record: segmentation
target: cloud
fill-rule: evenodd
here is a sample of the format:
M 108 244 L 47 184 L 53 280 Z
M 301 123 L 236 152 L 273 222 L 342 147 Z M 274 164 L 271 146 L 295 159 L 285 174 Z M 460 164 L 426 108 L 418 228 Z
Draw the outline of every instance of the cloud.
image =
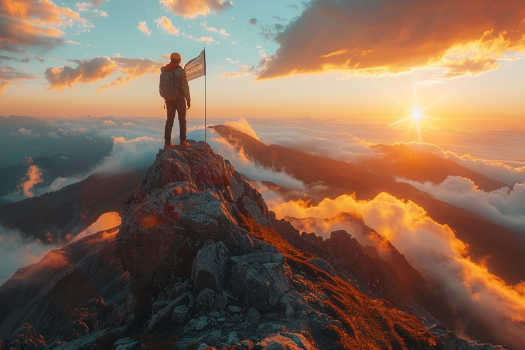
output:
M 68 87 L 72 90 L 74 84 L 95 82 L 110 76 L 118 70 L 126 76 L 126 85 L 133 79 L 142 77 L 149 73 L 158 73 L 162 64 L 153 60 L 149 59 L 129 58 L 118 56 L 111 58 L 104 56 L 82 61 L 72 60 L 78 65 L 75 69 L 68 65 L 61 67 L 48 68 L 45 73 L 46 78 L 51 85 L 47 90 L 53 90 L 62 91 L 64 87 Z M 100 88 L 99 92 L 107 88 L 120 84 L 121 80 L 118 78 L 108 86 L 106 85 Z
M 48 252 L 55 247 L 54 246 L 40 242 L 32 242 L 24 238 L 22 234 L 18 231 L 13 230 L 9 230 L 0 226 L 0 286 L 8 279 L 20 268 L 38 262 Z M 53 261 L 57 261 L 56 255 L 49 255 L 49 265 Z
M 108 89 L 112 87 L 116 87 L 116 86 L 120 87 L 124 81 L 125 80 L 121 77 L 118 77 L 115 81 L 111 82 L 108 86 L 107 84 L 103 86 L 98 88 L 98 94 L 100 94 L 103 90 Z
M 422 183 L 404 179 L 398 179 L 398 181 L 409 183 L 416 188 L 431 195 L 437 199 L 448 203 L 454 206 L 477 214 L 493 222 L 518 231 L 525 233 L 525 183 L 521 184 L 516 184 L 512 190 L 506 187 L 490 192 L 485 192 L 479 189 L 470 179 L 454 176 L 450 176 L 440 184 L 435 184 L 430 182 Z
M 33 191 L 33 187 L 37 184 L 43 182 L 42 175 L 42 170 L 38 166 L 34 165 L 30 165 L 24 178 L 19 181 L 21 181 L 17 186 L 19 191 L 22 191 L 27 198 L 32 197 L 34 195 Z M 33 162 L 32 158 L 28 157 L 25 162 L 27 164 L 32 164 Z
M 90 60 L 78 61 L 78 65 L 75 69 L 68 65 L 62 67 L 48 68 L 45 72 L 45 77 L 51 85 L 48 89 L 48 91 L 53 89 L 59 91 L 63 91 L 64 87 L 68 87 L 73 90 L 73 84 L 84 83 L 93 83 L 100 79 L 104 79 L 114 73 L 117 69 L 117 64 L 107 57 L 96 57 Z
M 226 72 L 224 73 L 220 73 L 219 76 L 226 77 L 235 77 L 244 76 L 248 76 L 252 75 L 252 74 L 245 72 Z
M 58 45 L 62 45 L 67 41 L 57 37 L 65 34 L 60 28 L 73 24 L 73 21 L 79 19 L 79 14 L 67 7 L 61 7 L 57 5 L 50 0 L 43 0 L 39 1 L 31 0 L 2 0 L 0 3 L 0 50 L 12 52 L 26 52 L 22 47 L 32 47 L 36 46 L 51 47 Z
M 446 71 L 433 79 L 449 79 L 461 76 L 473 76 L 495 69 L 499 66 L 497 60 L 505 57 L 506 52 L 525 52 L 524 27 L 525 9 L 520 1 L 510 0 L 499 1 L 496 7 L 491 0 L 467 0 L 463 1 L 445 0 L 420 3 L 414 0 L 404 0 L 393 2 L 386 0 L 373 0 L 365 6 L 360 2 L 350 1 L 317 0 L 311 2 L 300 16 L 274 38 L 280 46 L 273 58 L 267 61 L 265 70 L 259 75 L 259 79 L 276 78 L 299 74 L 316 74 L 336 71 L 352 75 L 387 75 L 407 72 L 420 68 L 440 68 Z
M 102 124 L 106 126 L 115 126 L 118 125 L 114 122 L 110 120 L 105 120 Z
M 106 11 L 103 11 L 101 10 L 96 9 L 92 11 L 92 17 L 93 19 L 97 19 L 103 17 L 107 17 L 109 16 Z
M 232 127 L 258 140 L 260 139 L 249 123 L 243 118 L 240 119 L 236 121 L 227 121 L 223 124 Z
M 256 18 L 251 18 L 249 21 L 250 24 L 253 25 L 257 25 L 258 21 Z
M 196 38 L 195 41 L 197 41 L 201 42 L 203 41 L 208 42 L 212 42 L 215 40 L 211 37 L 200 36 L 202 37 L 200 38 Z
M 205 16 L 212 12 L 221 12 L 226 9 L 232 6 L 232 1 L 210 0 L 160 0 L 160 3 L 164 5 L 168 9 L 169 9 L 176 15 L 182 16 L 190 18 L 194 18 L 200 15 Z
M 22 70 L 17 69 L 10 66 L 4 65 L 6 66 L 0 66 L 0 81 L 8 81 L 12 82 L 21 80 L 36 79 L 37 79 L 37 77 Z
M 32 130 L 28 130 L 24 128 L 22 128 L 18 130 L 18 133 L 25 136 L 32 136 Z
M 12 84 L 12 82 L 0 82 L 0 94 L 4 93 L 3 92 L 8 86 Z
M 93 4 L 96 8 L 98 6 L 103 2 L 108 1 L 110 0 L 92 0 Z
M 144 136 L 133 139 L 127 140 L 123 137 L 114 137 L 113 140 L 114 144 L 113 149 L 110 155 L 104 159 L 102 163 L 95 168 L 94 173 L 109 173 L 113 174 L 118 173 L 123 173 L 133 169 L 145 168 L 151 165 L 155 159 L 155 157 L 158 152 L 163 146 L 162 140 Z
M 176 27 L 174 27 L 171 21 L 171 20 L 164 16 L 163 16 L 154 21 L 157 23 L 157 27 L 161 27 L 164 32 L 167 33 L 174 35 L 178 35 L 179 31 Z
M 413 266 L 425 276 L 445 287 L 446 297 L 457 310 L 459 319 L 461 314 L 468 315 L 462 320 L 468 337 L 469 325 L 475 325 L 478 330 L 481 323 L 482 328 L 492 331 L 498 341 L 518 348 L 525 343 L 525 282 L 514 286 L 507 286 L 503 280 L 489 272 L 485 266 L 476 264 L 467 256 L 468 246 L 456 238 L 453 231 L 446 225 L 441 225 L 432 220 L 421 207 L 412 202 L 400 200 L 387 193 L 382 193 L 372 200 L 359 202 L 352 196 L 344 195 L 334 199 L 325 199 L 316 206 L 309 206 L 305 201 L 292 201 L 271 206 L 270 209 L 275 211 L 279 219 L 288 215 L 297 218 L 332 218 L 343 212 L 357 213 L 363 217 L 365 223 L 387 239 L 402 253 Z M 350 233 L 353 227 L 348 227 Z M 460 333 L 463 329 L 456 329 Z
M 149 30 L 147 26 L 146 21 L 141 21 L 138 26 L 137 28 L 146 35 L 150 36 L 151 34 L 151 30 Z
M 230 34 L 228 34 L 224 28 L 221 28 L 219 32 L 219 34 L 227 36 L 230 36 Z

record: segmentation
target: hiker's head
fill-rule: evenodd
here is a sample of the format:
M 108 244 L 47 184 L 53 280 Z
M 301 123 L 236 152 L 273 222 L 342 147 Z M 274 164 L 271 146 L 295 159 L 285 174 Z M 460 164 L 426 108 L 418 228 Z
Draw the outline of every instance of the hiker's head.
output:
M 172 53 L 170 56 L 171 62 L 176 63 L 180 63 L 181 61 L 181 55 L 178 53 Z

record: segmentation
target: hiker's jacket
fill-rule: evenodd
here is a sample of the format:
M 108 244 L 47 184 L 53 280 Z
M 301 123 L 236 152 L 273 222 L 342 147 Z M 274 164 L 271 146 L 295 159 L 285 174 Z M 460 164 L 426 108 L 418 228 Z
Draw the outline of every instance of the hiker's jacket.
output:
M 189 86 L 185 71 L 181 66 L 175 63 L 170 63 L 164 67 L 164 70 L 168 72 L 172 72 L 173 70 L 174 87 L 180 91 L 182 90 L 185 98 L 188 102 L 191 99 L 190 94 Z M 182 99 L 182 96 L 177 97 Z

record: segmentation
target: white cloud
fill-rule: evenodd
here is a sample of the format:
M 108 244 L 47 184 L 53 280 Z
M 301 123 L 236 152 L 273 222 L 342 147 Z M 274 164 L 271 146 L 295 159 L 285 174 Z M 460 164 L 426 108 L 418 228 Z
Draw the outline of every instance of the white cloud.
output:
M 105 120 L 102 124 L 106 126 L 115 126 L 118 125 L 114 122 L 110 120 Z
M 422 183 L 404 179 L 397 180 L 408 183 L 420 190 L 429 194 L 435 198 L 457 207 L 477 214 L 493 222 L 518 231 L 525 233 L 525 183 L 521 184 L 516 184 L 512 190 L 506 187 L 490 192 L 480 191 L 470 179 L 454 176 L 450 176 L 440 184 L 435 184 L 430 182 Z
M 18 130 L 18 134 L 19 133 L 25 136 L 32 136 L 32 130 L 28 130 L 24 128 L 22 128 Z

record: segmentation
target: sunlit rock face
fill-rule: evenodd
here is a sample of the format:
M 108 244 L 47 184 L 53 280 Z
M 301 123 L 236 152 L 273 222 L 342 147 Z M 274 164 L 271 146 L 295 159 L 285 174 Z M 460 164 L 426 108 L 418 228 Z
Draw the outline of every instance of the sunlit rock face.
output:
M 164 285 L 172 275 L 181 275 L 191 270 L 192 261 L 200 245 L 210 239 L 223 242 L 232 253 L 247 251 L 247 232 L 239 227 L 239 221 L 242 216 L 251 218 L 263 226 L 268 226 L 267 208 L 261 196 L 233 167 L 229 162 L 213 152 L 205 142 L 190 142 L 192 148 L 185 150 L 173 148 L 160 152 L 152 166 L 148 169 L 141 187 L 135 196 L 126 203 L 119 234 L 117 236 L 115 250 L 116 254 L 122 261 L 123 265 L 136 279 L 158 286 Z

